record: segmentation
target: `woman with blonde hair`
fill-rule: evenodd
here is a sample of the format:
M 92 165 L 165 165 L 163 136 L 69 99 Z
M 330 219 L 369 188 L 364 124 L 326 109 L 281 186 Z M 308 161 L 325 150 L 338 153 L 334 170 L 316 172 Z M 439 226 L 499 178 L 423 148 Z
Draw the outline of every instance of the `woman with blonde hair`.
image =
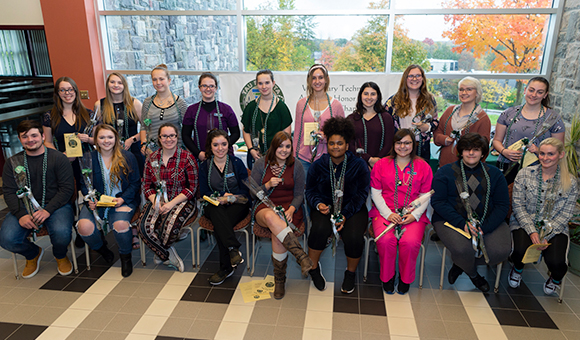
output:
M 558 138 L 550 137 L 542 141 L 539 146 L 538 156 L 540 164 L 527 167 L 519 171 L 515 179 L 513 190 L 513 212 L 510 219 L 510 228 L 512 232 L 513 246 L 511 257 L 514 265 L 507 280 L 511 288 L 518 288 L 520 284 L 524 267 L 522 260 L 527 249 L 533 244 L 546 244 L 540 248 L 551 277 L 544 283 L 544 292 L 548 295 L 558 292 L 563 278 L 567 271 L 567 254 L 569 246 L 569 233 L 568 222 L 573 214 L 578 193 L 577 181 L 570 173 L 567 165 L 565 149 L 563 144 Z
M 418 143 L 417 155 L 429 162 L 430 156 L 430 145 L 432 133 L 438 127 L 437 106 L 434 96 L 428 91 L 425 73 L 422 67 L 413 63 L 407 67 L 402 76 L 398 91 L 388 99 L 385 105 L 387 112 L 392 114 L 396 130 L 404 128 L 410 128 L 415 132 Z

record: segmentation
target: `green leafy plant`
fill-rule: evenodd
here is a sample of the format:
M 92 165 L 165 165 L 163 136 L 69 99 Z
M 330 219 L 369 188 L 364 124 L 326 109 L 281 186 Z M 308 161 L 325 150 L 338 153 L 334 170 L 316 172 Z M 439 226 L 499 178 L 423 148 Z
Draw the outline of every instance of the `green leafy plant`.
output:
M 578 177 L 578 171 L 580 164 L 578 155 L 576 151 L 576 145 L 580 138 L 580 114 L 576 113 L 573 117 L 571 121 L 571 125 L 568 133 L 566 133 L 566 137 L 565 148 L 567 161 L 569 170 L 574 176 Z
M 570 241 L 573 243 L 580 245 L 580 213 L 575 213 L 577 214 L 574 214 L 569 222 Z M 576 203 L 576 212 L 580 211 L 580 199 L 578 199 Z

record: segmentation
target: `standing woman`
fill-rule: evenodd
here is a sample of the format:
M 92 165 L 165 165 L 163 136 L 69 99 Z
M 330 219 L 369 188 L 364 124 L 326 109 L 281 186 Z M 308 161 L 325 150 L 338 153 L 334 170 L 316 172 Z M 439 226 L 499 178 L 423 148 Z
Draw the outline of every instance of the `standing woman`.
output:
M 171 83 L 170 74 L 165 64 L 160 64 L 153 69 L 151 73 L 151 77 L 156 93 L 150 97 L 146 98 L 143 103 L 142 112 L 141 116 L 143 120 L 143 124 L 140 131 L 142 144 L 141 149 L 142 154 L 146 155 L 146 149 L 150 141 L 156 142 L 150 146 L 152 152 L 159 148 L 158 131 L 161 125 L 168 123 L 178 126 L 182 125 L 183 116 L 187 109 L 187 105 L 184 99 L 173 94 L 169 87 Z M 182 143 L 181 136 L 178 136 L 177 147 L 181 147 Z
M 239 249 L 241 245 L 234 234 L 234 227 L 241 221 L 248 216 L 250 207 L 248 190 L 243 181 L 248 178 L 248 173 L 242 160 L 228 153 L 230 146 L 227 131 L 215 129 L 208 133 L 205 150 L 207 158 L 200 166 L 200 195 L 212 196 L 216 191 L 219 195 L 216 199 L 221 203 L 217 206 L 208 203 L 204 209 L 204 216 L 208 218 L 214 227 L 214 232 L 220 255 L 220 269 L 208 279 L 211 285 L 218 285 L 233 274 L 235 267 L 244 262 Z
M 415 280 L 416 263 L 426 225 L 430 222 L 424 213 L 428 204 L 423 204 L 415 210 L 402 216 L 399 212 L 422 194 L 427 193 L 431 190 L 433 174 L 428 163 L 416 155 L 415 148 L 415 134 L 409 129 L 401 129 L 394 135 L 394 146 L 388 157 L 383 158 L 377 162 L 371 173 L 371 193 L 374 205 L 369 214 L 376 237 L 392 223 L 400 224 L 404 231 L 399 240 L 395 237 L 395 227 L 377 241 L 377 248 L 380 259 L 380 278 L 386 293 L 393 294 L 395 287 L 397 248 L 399 255 L 399 277 L 397 290 L 400 295 L 408 292 L 410 284 Z
M 56 81 L 53 94 L 54 106 L 49 112 L 44 113 L 43 118 L 43 122 L 45 139 L 44 146 L 66 153 L 65 141 L 64 134 L 76 133 L 83 144 L 87 143 L 92 145 L 95 141 L 89 135 L 84 133 L 85 128 L 89 122 L 92 111 L 86 108 L 80 100 L 80 94 L 77 86 L 73 79 L 66 77 L 61 77 Z M 81 182 L 81 173 L 78 158 L 69 158 L 72 166 L 77 188 L 80 188 Z
M 294 131 L 294 148 L 297 158 L 301 161 L 306 173 L 308 173 L 310 165 L 324 154 L 327 150 L 327 141 L 323 135 L 318 147 L 314 151 L 314 144 L 310 137 L 312 133 L 319 133 L 327 120 L 333 117 L 345 117 L 344 109 L 341 103 L 327 93 L 329 87 L 330 81 L 328 72 L 325 66 L 321 64 L 315 64 L 309 69 L 307 77 L 307 97 L 300 99 L 296 106 L 296 111 Z
M 277 132 L 284 131 L 291 135 L 291 128 L 292 118 L 289 110 L 285 103 L 272 92 L 275 84 L 272 71 L 268 70 L 260 70 L 256 76 L 256 84 L 260 93 L 259 97 L 249 103 L 245 108 L 241 120 L 244 128 L 243 133 L 243 138 L 248 148 L 247 164 L 249 169 L 252 169 L 252 165 L 256 160 L 265 155 L 270 146 L 272 140 Z
M 470 132 L 461 137 L 457 144 L 457 152 L 460 159 L 442 167 L 436 172 L 433 179 L 432 188 L 435 192 L 431 198 L 431 204 L 434 210 L 432 220 L 434 228 L 444 245 L 448 248 L 452 255 L 453 265 L 448 274 L 448 281 L 452 285 L 464 271 L 476 287 L 483 292 L 487 292 L 490 288 L 486 279 L 478 274 L 476 266 L 476 259 L 472 241 L 446 225 L 447 223 L 470 234 L 481 233 L 485 247 L 489 256 L 489 265 L 495 265 L 506 260 L 511 250 L 511 241 L 508 225 L 504 220 L 507 215 L 509 204 L 509 197 L 508 188 L 504 177 L 496 167 L 488 165 L 483 161 L 489 152 L 489 143 L 487 139 L 479 134 Z M 466 209 L 467 204 L 476 215 L 470 216 L 479 220 L 480 228 L 473 225 Z
M 392 116 L 388 114 L 382 105 L 382 95 L 379 86 L 373 82 L 367 82 L 362 85 L 357 98 L 356 109 L 352 114 L 347 117 L 353 124 L 355 128 L 355 140 L 349 144 L 349 150 L 354 153 L 363 158 L 371 168 L 383 157 L 387 155 L 392 147 L 392 137 L 395 132 Z
M 542 254 L 551 276 L 544 284 L 544 292 L 548 295 L 558 292 L 563 278 L 567 271 L 567 254 L 569 246 L 569 233 L 568 222 L 574 213 L 575 201 L 578 196 L 577 181 L 569 172 L 565 155 L 564 144 L 557 138 L 547 138 L 540 143 L 539 150 L 539 157 L 540 165 L 527 167 L 519 172 L 515 180 L 513 191 L 513 213 L 510 220 L 510 227 L 513 239 L 513 250 L 511 256 L 514 265 L 511 270 L 508 279 L 510 287 L 515 288 L 519 287 L 524 267 L 522 260 L 528 247 L 534 244 L 552 244 L 543 248 Z M 543 225 L 551 227 L 552 231 L 544 234 L 544 238 L 540 238 L 541 230 Z
M 322 252 L 326 247 L 329 237 L 333 236 L 333 224 L 332 220 L 336 221 L 336 228 L 342 237 L 347 261 L 347 267 L 341 289 L 342 293 L 349 294 L 355 290 L 355 272 L 364 248 L 364 234 L 367 228 L 368 214 L 366 203 L 369 188 L 370 176 L 368 167 L 365 161 L 348 151 L 349 143 L 354 139 L 354 127 L 350 121 L 341 117 L 335 117 L 328 120 L 322 128 L 328 142 L 328 152 L 312 164 L 308 172 L 306 189 L 305 193 L 310 207 L 312 224 L 308 239 L 309 255 L 314 264 L 310 274 L 315 287 L 319 290 L 324 290 L 326 286 L 326 281 L 321 271 L 319 260 Z
M 178 146 L 178 129 L 173 123 L 163 123 L 157 132 L 161 144 L 159 149 L 151 154 L 146 161 L 144 176 L 142 183 L 142 192 L 148 201 L 142 209 L 139 224 L 139 233 L 144 242 L 156 255 L 155 262 L 159 264 L 171 265 L 182 273 L 185 265 L 172 245 L 177 241 L 180 229 L 196 216 L 196 204 L 195 200 L 198 183 L 198 168 L 196 160 L 190 152 Z
M 419 146 L 417 150 L 417 155 L 429 162 L 431 156 L 430 151 L 430 143 L 432 134 L 438 126 L 438 122 L 436 102 L 434 96 L 428 91 L 427 84 L 427 80 L 424 70 L 419 65 L 411 64 L 403 73 L 397 93 L 389 98 L 385 104 L 386 111 L 393 116 L 395 129 L 409 128 L 414 130 L 416 127 L 420 131 L 415 139 L 418 141 Z M 427 114 L 432 116 L 431 121 L 424 123 L 421 122 Z
M 536 140 L 535 144 L 528 147 L 529 152 L 538 153 L 537 145 L 543 140 L 549 137 L 553 137 L 558 139 L 563 142 L 565 137 L 565 129 L 564 124 L 558 113 L 553 111 L 550 106 L 549 89 L 549 83 L 544 77 L 534 77 L 529 81 L 524 93 L 525 101 L 523 105 L 509 108 L 501 114 L 497 122 L 492 147 L 500 153 L 497 166 L 506 176 L 507 183 L 512 184 L 519 170 L 519 164 L 506 175 L 507 170 L 513 162 L 519 162 L 523 155 L 522 151 L 509 150 L 508 147 L 525 137 L 531 139 L 537 133 L 541 131 L 542 125 L 548 115 L 556 115 L 558 118 L 555 124 L 551 127 L 549 131 Z
M 286 220 L 299 228 L 302 234 L 304 230 L 302 204 L 304 193 L 304 171 L 300 162 L 296 162 L 293 153 L 291 135 L 284 131 L 276 133 L 265 156 L 257 160 L 251 176 L 267 194 L 274 204 L 283 206 Z M 312 267 L 312 262 L 301 246 L 294 232 L 278 214 L 257 200 L 255 204 L 255 220 L 261 226 L 269 229 L 271 233 L 272 247 L 272 258 L 274 270 L 275 284 L 274 298 L 279 299 L 284 298 L 285 292 L 286 271 L 287 265 L 287 250 L 297 259 L 301 267 L 302 274 L 306 276 Z
M 95 201 L 88 201 L 88 205 L 83 205 L 79 217 L 79 221 L 77 226 L 79 234 L 90 248 L 102 255 L 106 262 L 112 263 L 114 255 L 103 241 L 101 231 L 97 228 L 93 211 L 97 210 L 99 217 L 104 221 L 108 221 L 109 226 L 113 231 L 119 250 L 123 277 L 129 277 L 132 272 L 132 261 L 131 257 L 132 245 L 132 236 L 130 222 L 140 200 L 139 194 L 140 178 L 137 162 L 132 154 L 124 150 L 119 142 L 119 135 L 111 125 L 101 124 L 96 127 L 94 141 L 97 149 L 91 153 L 93 168 L 93 184 L 96 191 L 102 194 L 114 197 L 115 206 L 111 208 L 97 208 Z M 83 181 L 81 188 L 83 195 L 88 195 L 88 189 Z
M 207 136 L 210 131 L 215 128 L 229 132 L 230 136 L 226 136 L 229 141 L 229 153 L 233 155 L 233 149 L 231 146 L 240 138 L 240 132 L 237 118 L 232 108 L 227 104 L 217 101 L 216 96 L 216 92 L 218 89 L 218 82 L 216 76 L 209 72 L 201 74 L 198 81 L 199 89 L 202 95 L 201 101 L 188 107 L 183 120 L 182 132 L 184 144 L 189 151 L 193 153 L 200 162 L 207 159 L 205 150 Z
M 141 118 L 142 104 L 138 99 L 132 97 L 130 94 L 127 81 L 123 75 L 117 72 L 113 72 L 108 77 L 106 83 L 106 96 L 95 103 L 94 108 L 95 112 L 99 112 L 103 123 L 113 126 L 118 132 L 123 149 L 129 151 L 135 156 L 138 166 L 139 173 L 142 177 L 144 164 L 144 158 L 140 151 L 141 145 L 141 136 L 137 129 L 140 122 L 142 124 Z
M 461 131 L 461 135 L 471 132 L 477 133 L 485 137 L 489 140 L 490 136 L 491 123 L 489 118 L 479 104 L 482 99 L 482 87 L 480 82 L 476 78 L 470 77 L 465 77 L 457 83 L 459 88 L 458 97 L 462 104 L 449 106 L 441 117 L 440 123 L 434 133 L 434 144 L 440 147 L 439 167 L 457 161 L 455 146 L 456 139 L 452 135 L 452 131 L 461 129 L 471 119 L 482 117 L 471 126 Z M 455 136 L 457 139 L 461 136 Z

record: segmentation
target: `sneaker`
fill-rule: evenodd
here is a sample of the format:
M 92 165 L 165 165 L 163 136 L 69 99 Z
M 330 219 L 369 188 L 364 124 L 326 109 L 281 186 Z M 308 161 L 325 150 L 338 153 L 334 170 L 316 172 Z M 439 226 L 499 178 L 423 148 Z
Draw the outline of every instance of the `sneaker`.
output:
M 326 286 L 326 281 L 323 275 L 322 275 L 320 262 L 318 262 L 318 266 L 315 268 L 310 270 L 309 273 L 313 283 L 316 288 L 320 291 L 321 291 L 325 290 Z
M 344 276 L 344 277 L 343 283 L 341 287 L 341 292 L 345 294 L 351 294 L 355 289 L 355 284 L 356 274 L 357 273 L 346 270 Z
M 57 268 L 60 275 L 65 276 L 71 274 L 73 270 L 72 265 L 70 261 L 66 255 L 65 257 L 61 259 L 57 259 L 55 258 L 57 262 Z
M 477 276 L 473 278 L 470 278 L 472 282 L 480 291 L 484 292 L 484 293 L 489 291 L 490 289 L 490 287 L 486 279 L 478 274 L 477 275 Z
M 155 264 L 159 265 L 164 263 L 164 261 L 159 258 L 160 257 L 155 254 L 153 260 Z
M 459 267 L 457 265 L 453 264 L 452 268 L 449 271 L 448 276 L 448 280 L 450 284 L 454 284 L 459 276 L 463 273 L 463 270 Z
M 242 254 L 239 250 L 238 248 L 233 248 L 229 250 L 229 253 L 231 266 L 235 268 L 236 267 L 244 262 L 244 259 L 242 258 Z
M 510 287 L 515 289 L 519 287 L 522 277 L 521 273 L 518 273 L 515 269 L 515 267 L 512 267 L 509 274 L 508 279 L 508 283 Z
M 37 274 L 39 270 L 39 264 L 44 253 L 43 249 L 39 247 L 39 252 L 37 256 L 34 259 L 26 261 L 26 265 L 22 273 L 22 277 L 28 279 L 26 278 L 31 278 Z
M 559 294 L 559 292 L 561 287 L 561 283 L 555 283 L 552 278 L 553 277 L 549 277 L 549 279 L 544 283 L 544 287 L 543 288 L 546 295 Z
M 211 285 L 219 285 L 223 283 L 226 279 L 233 275 L 234 271 L 235 271 L 233 267 L 230 271 L 225 270 L 221 269 L 210 277 L 208 280 Z
M 179 233 L 178 237 L 178 241 L 181 241 L 186 239 L 190 234 L 190 232 L 191 232 L 189 228 L 182 228 Z
M 181 272 L 184 272 L 184 264 L 182 260 L 173 246 L 172 246 L 168 248 L 169 258 L 165 263 L 168 265 L 173 267 Z
M 397 293 L 401 295 L 403 295 L 405 294 L 409 291 L 410 285 L 411 284 L 405 283 L 401 280 L 400 274 L 397 288 Z
M 394 294 L 395 287 L 394 289 L 395 274 L 388 282 L 383 282 L 382 285 L 383 289 L 386 293 L 390 295 Z

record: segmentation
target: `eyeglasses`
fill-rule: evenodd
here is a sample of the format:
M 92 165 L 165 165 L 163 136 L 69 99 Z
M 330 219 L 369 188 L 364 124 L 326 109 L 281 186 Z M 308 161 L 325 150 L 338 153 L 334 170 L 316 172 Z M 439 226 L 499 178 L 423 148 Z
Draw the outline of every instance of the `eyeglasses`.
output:
M 173 139 L 177 138 L 177 134 L 172 134 L 168 135 L 160 135 L 159 137 L 164 140 L 169 139 Z
M 401 141 L 397 141 L 396 143 L 395 141 L 395 145 L 399 146 L 404 145 L 404 146 L 408 146 L 414 143 L 412 142 L 408 142 L 410 141 L 405 142 Z
M 202 89 L 215 89 L 216 87 L 216 85 L 210 85 L 203 84 L 199 85 L 199 88 Z
M 461 93 L 462 92 L 471 92 L 475 90 L 475 88 L 471 87 L 467 87 L 469 88 L 459 88 L 459 92 Z
M 414 80 L 413 79 L 417 80 L 422 78 L 422 75 L 420 74 L 412 75 L 410 74 L 406 77 L 410 80 Z
M 75 92 L 73 88 L 69 88 L 71 89 L 59 89 L 58 92 L 62 94 L 73 93 Z

